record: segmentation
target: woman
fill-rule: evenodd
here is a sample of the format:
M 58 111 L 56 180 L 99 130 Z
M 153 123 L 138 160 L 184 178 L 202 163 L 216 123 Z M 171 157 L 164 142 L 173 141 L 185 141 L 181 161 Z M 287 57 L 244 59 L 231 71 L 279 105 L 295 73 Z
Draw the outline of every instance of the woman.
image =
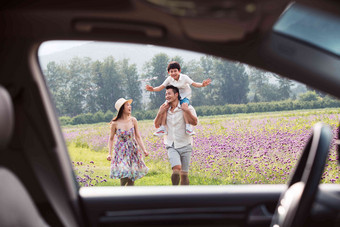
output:
M 145 156 L 149 156 L 145 148 L 138 129 L 136 118 L 131 116 L 131 107 L 132 99 L 127 100 L 123 98 L 119 98 L 115 104 L 115 107 L 118 112 L 117 116 L 110 121 L 110 127 L 111 129 L 109 141 L 109 153 L 106 159 L 111 162 L 110 178 L 116 179 L 120 179 L 121 186 L 134 186 L 134 181 L 146 175 L 148 171 L 148 167 L 144 163 L 140 149 L 144 152 Z M 113 143 L 115 134 L 117 135 L 117 141 L 114 148 L 114 157 L 112 154 Z M 140 147 L 138 149 L 137 143 Z

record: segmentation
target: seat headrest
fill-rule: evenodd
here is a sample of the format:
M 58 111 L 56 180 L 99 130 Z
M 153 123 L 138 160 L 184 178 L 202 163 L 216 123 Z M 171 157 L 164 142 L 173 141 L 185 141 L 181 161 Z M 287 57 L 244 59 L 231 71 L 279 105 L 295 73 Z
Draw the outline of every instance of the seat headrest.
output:
M 14 127 L 14 111 L 12 101 L 10 96 L 8 92 L 4 87 L 0 85 L 0 149 L 4 149 L 10 141 Z

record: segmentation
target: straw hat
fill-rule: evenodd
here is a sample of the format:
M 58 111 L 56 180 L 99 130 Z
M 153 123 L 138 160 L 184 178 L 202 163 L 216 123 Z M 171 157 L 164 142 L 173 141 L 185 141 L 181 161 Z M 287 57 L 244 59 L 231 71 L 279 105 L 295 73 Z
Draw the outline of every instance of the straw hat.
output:
M 115 104 L 115 108 L 117 111 L 118 113 L 120 109 L 127 101 L 130 105 L 131 104 L 133 100 L 131 99 L 127 100 L 123 98 L 121 98 L 117 100 Z

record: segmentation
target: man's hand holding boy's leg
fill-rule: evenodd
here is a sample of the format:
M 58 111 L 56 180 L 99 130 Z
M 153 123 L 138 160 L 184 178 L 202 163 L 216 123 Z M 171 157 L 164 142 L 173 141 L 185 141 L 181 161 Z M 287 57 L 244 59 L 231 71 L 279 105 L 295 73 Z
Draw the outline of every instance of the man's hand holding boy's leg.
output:
M 160 106 L 156 119 L 158 123 L 159 124 L 155 124 L 157 128 L 157 125 L 161 125 L 160 126 L 154 134 L 155 136 L 159 136 L 160 137 L 167 134 L 167 131 L 165 126 L 166 118 L 166 114 L 170 106 L 167 102 L 165 103 L 164 103 Z
M 189 112 L 190 114 L 190 111 L 188 107 L 188 103 L 182 103 L 181 107 L 183 112 L 184 112 L 183 115 L 185 121 L 186 127 L 186 134 L 191 135 L 195 135 L 195 132 L 194 132 L 192 127 L 191 124 L 190 124 L 186 113 L 188 113 Z

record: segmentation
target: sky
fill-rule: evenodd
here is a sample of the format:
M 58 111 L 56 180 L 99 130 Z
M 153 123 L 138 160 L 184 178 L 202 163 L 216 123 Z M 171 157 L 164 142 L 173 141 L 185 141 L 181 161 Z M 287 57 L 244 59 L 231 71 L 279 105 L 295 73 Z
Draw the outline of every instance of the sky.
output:
M 49 42 L 44 42 L 39 48 L 38 54 L 39 56 L 48 55 L 56 52 L 61 51 L 68 49 L 91 42 L 92 41 L 47 41 Z

